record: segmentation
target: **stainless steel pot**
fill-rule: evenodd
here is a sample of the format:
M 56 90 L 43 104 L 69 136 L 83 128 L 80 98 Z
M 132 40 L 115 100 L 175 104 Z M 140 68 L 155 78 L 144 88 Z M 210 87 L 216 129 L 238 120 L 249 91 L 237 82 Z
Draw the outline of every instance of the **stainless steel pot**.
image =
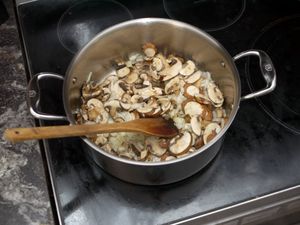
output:
M 109 173 L 123 180 L 138 184 L 155 185 L 167 184 L 181 180 L 192 175 L 201 169 L 213 159 L 220 149 L 224 135 L 234 119 L 238 109 L 240 101 L 264 95 L 272 91 L 276 85 L 276 73 L 270 58 L 265 52 L 258 50 L 250 50 L 241 53 L 232 58 L 224 48 L 213 38 L 206 33 L 188 24 L 173 20 L 156 18 L 145 18 L 128 21 L 111 27 L 100 33 L 78 52 L 69 66 L 65 76 L 49 73 L 41 73 L 34 76 L 28 85 L 28 101 L 31 114 L 38 119 L 53 120 L 68 120 L 71 125 L 75 123 L 73 112 L 80 107 L 80 90 L 89 73 L 93 71 L 93 79 L 101 80 L 110 72 L 112 60 L 121 57 L 125 57 L 130 53 L 140 50 L 142 44 L 146 42 L 153 42 L 165 52 L 178 53 L 184 57 L 191 58 L 212 74 L 213 79 L 217 82 L 225 97 L 225 107 L 231 109 L 228 122 L 219 134 L 209 143 L 188 156 L 172 161 L 149 163 L 133 161 L 117 157 L 109 154 L 86 138 L 82 137 L 87 152 L 99 166 Z M 67 117 L 44 114 L 38 110 L 39 96 L 38 84 L 40 79 L 51 78 L 64 80 L 63 93 L 64 108 Z M 243 57 L 252 55 L 258 56 L 262 75 L 266 82 L 266 88 L 242 97 L 240 79 L 234 61 Z

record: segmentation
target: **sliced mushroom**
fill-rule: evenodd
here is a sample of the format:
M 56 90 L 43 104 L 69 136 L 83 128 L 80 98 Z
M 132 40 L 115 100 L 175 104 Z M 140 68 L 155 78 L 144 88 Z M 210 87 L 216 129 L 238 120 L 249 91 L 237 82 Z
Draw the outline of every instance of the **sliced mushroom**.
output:
M 185 77 L 185 82 L 189 84 L 192 84 L 196 82 L 200 79 L 202 73 L 203 72 L 199 70 L 197 71 L 191 75 L 186 78 Z
M 222 118 L 223 116 L 223 109 L 221 108 L 216 108 L 214 112 L 216 113 L 216 117 L 218 118 Z
M 183 107 L 185 114 L 190 115 L 192 117 L 197 115 L 201 115 L 203 113 L 203 109 L 202 105 L 197 102 L 193 101 L 188 101 L 183 103 Z
M 206 144 L 210 141 L 220 132 L 221 128 L 217 123 L 211 123 L 207 125 L 204 131 L 203 138 L 204 144 Z
M 199 95 L 199 90 L 196 86 L 192 85 L 188 85 L 190 84 L 186 85 L 185 84 L 184 91 L 184 96 L 187 98 L 193 98 L 198 95 Z
M 120 118 L 124 121 L 122 122 L 130 121 L 135 119 L 135 115 L 127 111 L 120 111 L 122 112 L 117 112 L 115 116 L 115 118 Z
M 92 87 L 91 85 L 87 84 L 83 86 L 82 90 L 82 94 L 83 98 L 87 99 L 94 98 L 98 96 L 102 93 L 102 91 L 100 87 Z
M 168 81 L 169 82 L 165 85 L 165 89 L 164 90 L 166 94 L 171 94 L 178 91 L 179 89 L 180 91 L 180 78 L 178 77 L 173 78 L 172 80 Z
M 103 95 L 102 93 L 100 100 L 101 98 L 101 101 L 105 102 L 110 98 L 111 94 L 110 89 L 108 88 L 102 88 L 102 91 Z
M 90 99 L 87 103 L 87 105 L 89 108 L 92 107 L 103 108 L 103 105 L 101 101 L 95 98 Z
M 123 67 L 117 70 L 117 75 L 119 78 L 123 78 L 127 76 L 130 72 L 130 68 L 128 68 L 125 64 Z
M 134 118 L 135 119 L 139 119 L 140 117 L 139 113 L 136 111 L 135 111 L 131 112 L 131 113 Z
M 143 106 L 145 107 L 140 107 L 136 109 L 138 112 L 144 116 L 147 114 L 149 114 L 153 113 L 155 109 L 154 109 L 148 105 Z
M 94 99 L 90 99 L 87 103 L 88 111 L 88 115 L 90 120 L 95 121 L 98 123 L 106 123 L 108 120 L 109 116 L 107 112 L 105 111 L 104 106 L 100 100 L 93 98 Z
M 159 157 L 163 155 L 167 150 L 166 148 L 162 148 L 159 144 L 159 138 L 155 137 L 147 137 L 145 141 L 145 145 L 147 150 L 149 150 L 153 155 L 154 153 L 154 155 Z
M 182 69 L 182 64 L 180 60 L 177 58 L 176 57 L 172 58 L 172 59 L 174 63 L 172 66 L 166 68 L 159 72 L 160 75 L 164 76 L 163 81 L 166 81 L 171 79 L 178 75 L 180 70 Z
M 124 93 L 121 98 L 120 105 L 124 110 L 130 110 L 131 106 L 131 95 L 127 94 L 129 93 Z
M 194 116 L 190 118 L 192 119 L 191 120 L 190 122 L 192 130 L 196 135 L 200 136 L 201 134 L 201 118 L 198 116 Z
M 156 57 L 154 57 L 152 61 L 152 65 L 156 71 L 161 71 L 163 68 L 164 67 L 163 62 L 161 59 L 162 58 Z
M 131 108 L 131 104 L 129 103 L 120 102 L 120 107 L 121 105 L 122 109 L 127 110 L 129 111 Z
M 149 113 L 146 113 L 145 116 L 150 117 L 157 117 L 161 115 L 162 111 L 160 107 L 159 107 L 155 109 Z
M 140 95 L 136 94 L 134 95 L 132 95 L 131 98 L 131 102 L 132 104 L 136 103 L 140 103 L 143 102 L 143 99 Z
M 180 155 L 186 153 L 189 149 L 191 146 L 192 141 L 192 137 L 190 133 L 186 131 L 180 137 L 176 137 L 174 138 L 174 142 L 171 146 L 170 144 L 169 150 L 172 154 L 176 155 Z
M 100 145 L 101 146 L 107 143 L 108 140 L 107 137 L 106 137 L 103 135 L 97 135 L 97 137 L 95 141 L 94 141 L 96 145 Z
M 194 96 L 196 101 L 200 103 L 201 104 L 210 105 L 211 103 L 210 99 L 208 98 L 204 95 L 200 93 L 198 94 L 197 94 Z
M 205 105 L 202 105 L 203 111 L 201 115 L 202 119 L 207 121 L 211 121 L 213 118 L 213 114 L 211 109 L 210 111 L 210 108 Z
M 132 64 L 135 64 L 137 62 L 143 61 L 143 57 L 140 53 L 136 52 L 132 52 L 134 53 L 130 53 L 128 57 L 129 61 L 131 61 Z
M 169 139 L 161 138 L 159 140 L 159 145 L 161 148 L 168 149 L 169 147 Z
M 120 104 L 121 103 L 117 100 L 112 100 L 110 101 L 109 101 L 104 104 L 104 108 L 108 109 L 109 112 L 112 117 L 115 117 L 118 109 L 121 107 Z
M 149 81 L 149 78 L 147 74 L 146 73 L 142 73 L 138 76 L 144 81 Z
M 223 95 L 219 88 L 213 83 L 209 83 L 208 88 L 207 86 L 207 91 L 209 99 L 213 102 L 216 107 L 218 107 L 222 105 L 224 100 Z
M 147 56 L 145 57 L 151 58 L 155 56 L 156 52 L 156 48 L 154 44 L 150 43 L 145 43 L 143 46 L 143 50 L 145 55 Z
M 175 160 L 177 158 L 174 156 L 167 156 L 165 159 L 165 161 Z
M 158 108 L 159 106 L 157 99 L 154 97 L 150 97 L 148 101 L 147 100 L 147 105 L 148 105 L 153 108 Z
M 148 150 L 144 150 L 140 152 L 140 160 L 143 161 L 148 157 L 149 153 L 149 151 Z
M 163 93 L 163 89 L 158 87 L 154 87 L 153 89 L 155 96 L 162 95 Z
M 200 136 L 196 138 L 195 141 L 194 145 L 193 146 L 197 149 L 201 148 L 204 144 L 203 137 L 204 136 Z
M 193 61 L 189 60 L 184 64 L 183 65 L 181 71 L 180 69 L 180 74 L 186 76 L 188 76 L 192 74 L 193 72 L 194 74 L 195 68 L 196 67 Z
M 170 99 L 166 97 L 164 98 L 160 98 L 159 97 L 158 102 L 160 105 L 162 110 L 162 114 L 164 114 L 169 111 L 172 105 Z
M 135 82 L 138 78 L 138 73 L 135 71 L 130 72 L 127 76 L 126 76 L 124 80 L 125 80 L 126 83 L 131 84 Z
M 120 80 L 116 81 L 116 82 L 111 84 L 110 91 L 111 89 L 111 94 L 110 99 L 113 100 L 117 99 L 119 100 L 125 92 L 123 88 L 125 87 L 123 86 L 126 86 L 125 82 Z

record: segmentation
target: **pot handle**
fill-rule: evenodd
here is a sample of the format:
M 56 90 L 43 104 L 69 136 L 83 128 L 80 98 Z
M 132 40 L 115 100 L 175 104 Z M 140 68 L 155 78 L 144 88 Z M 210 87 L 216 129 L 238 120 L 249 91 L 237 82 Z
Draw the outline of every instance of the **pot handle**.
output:
M 275 89 L 276 85 L 276 72 L 272 62 L 270 58 L 267 54 L 267 53 L 261 50 L 249 50 L 240 53 L 232 58 L 235 61 L 243 57 L 248 56 L 257 56 L 259 59 L 259 63 L 261 72 L 266 82 L 266 86 L 265 88 L 241 97 L 241 100 L 245 100 L 257 97 L 262 96 L 269 93 Z
M 51 120 L 67 120 L 67 116 L 53 115 L 44 113 L 39 111 L 40 94 L 39 83 L 40 80 L 48 78 L 52 78 L 57 79 L 64 80 L 64 77 L 60 75 L 52 73 L 39 73 L 35 75 L 30 79 L 27 89 L 27 102 L 29 109 L 29 110 L 33 117 L 38 118 L 36 119 Z

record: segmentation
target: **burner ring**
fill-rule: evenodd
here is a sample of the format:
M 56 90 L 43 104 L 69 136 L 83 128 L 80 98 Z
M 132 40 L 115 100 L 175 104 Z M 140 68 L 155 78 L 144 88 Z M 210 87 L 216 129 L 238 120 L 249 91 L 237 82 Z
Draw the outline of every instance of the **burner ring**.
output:
M 226 28 L 232 25 L 240 19 L 244 12 L 246 8 L 246 0 L 239 0 L 226 2 L 226 4 L 222 4 L 224 1 L 219 2 L 218 0 L 213 1 L 201 0 L 176 1 L 168 0 L 163 0 L 164 9 L 166 13 L 170 18 L 182 21 L 193 25 L 198 26 L 204 30 L 209 32 L 221 30 Z
M 64 12 L 59 20 L 57 27 L 57 32 L 58 38 L 63 47 L 72 53 L 76 53 L 80 49 L 87 43 L 97 34 L 101 31 L 109 27 L 118 23 L 123 22 L 127 20 L 133 19 L 133 15 L 131 13 L 125 6 L 118 2 L 113 0 L 101 0 L 97 1 L 93 0 L 86 1 L 80 2 L 71 6 Z
M 267 52 L 271 57 L 277 72 L 277 86 L 273 92 L 265 96 L 256 99 L 258 103 L 267 114 L 280 125 L 297 134 L 300 134 L 300 93 L 299 89 L 300 85 L 300 76 L 297 69 L 299 64 L 297 54 L 300 50 L 300 43 L 298 43 L 300 38 L 300 15 L 296 15 L 277 20 L 273 22 L 262 29 L 262 33 L 255 39 L 251 47 L 261 49 Z M 254 65 L 253 60 L 248 59 L 246 65 L 246 78 L 251 91 L 258 89 L 262 83 L 258 76 L 251 76 L 251 74 L 255 74 L 258 69 Z

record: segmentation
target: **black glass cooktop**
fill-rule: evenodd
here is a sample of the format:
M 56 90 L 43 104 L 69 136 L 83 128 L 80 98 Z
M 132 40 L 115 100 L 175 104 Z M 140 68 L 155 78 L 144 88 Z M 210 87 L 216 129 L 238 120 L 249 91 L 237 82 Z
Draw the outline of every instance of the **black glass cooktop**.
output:
M 216 38 L 229 52 L 232 56 L 247 49 L 256 48 L 266 51 L 273 60 L 278 75 L 278 86 L 272 94 L 259 99 L 242 102 L 237 115 L 225 138 L 224 143 L 218 155 L 206 168 L 190 178 L 175 184 L 156 187 L 135 185 L 123 182 L 107 174 L 93 163 L 86 155 L 80 139 L 76 138 L 57 139 L 44 142 L 51 177 L 54 185 L 54 193 L 58 206 L 58 214 L 64 224 L 164 224 L 212 211 L 300 184 L 300 140 L 299 136 L 300 124 L 299 97 L 300 76 L 298 67 L 300 47 L 299 43 L 300 33 L 300 2 L 296 0 L 287 1 L 248 1 L 244 0 L 212 1 L 201 0 L 189 1 L 154 0 L 153 1 L 113 0 L 83 1 L 66 0 L 62 1 L 46 0 L 38 0 L 20 4 L 17 9 L 27 60 L 30 77 L 39 72 L 51 72 L 64 74 L 70 61 L 76 52 L 98 32 L 112 25 L 129 19 L 145 17 L 159 17 L 176 19 L 190 23 L 203 29 Z M 250 59 L 237 62 L 242 84 L 242 93 L 246 94 L 264 86 L 256 60 Z M 44 111 L 57 114 L 63 113 L 60 82 L 48 81 L 42 84 L 41 106 Z M 59 122 L 44 122 L 49 126 Z

